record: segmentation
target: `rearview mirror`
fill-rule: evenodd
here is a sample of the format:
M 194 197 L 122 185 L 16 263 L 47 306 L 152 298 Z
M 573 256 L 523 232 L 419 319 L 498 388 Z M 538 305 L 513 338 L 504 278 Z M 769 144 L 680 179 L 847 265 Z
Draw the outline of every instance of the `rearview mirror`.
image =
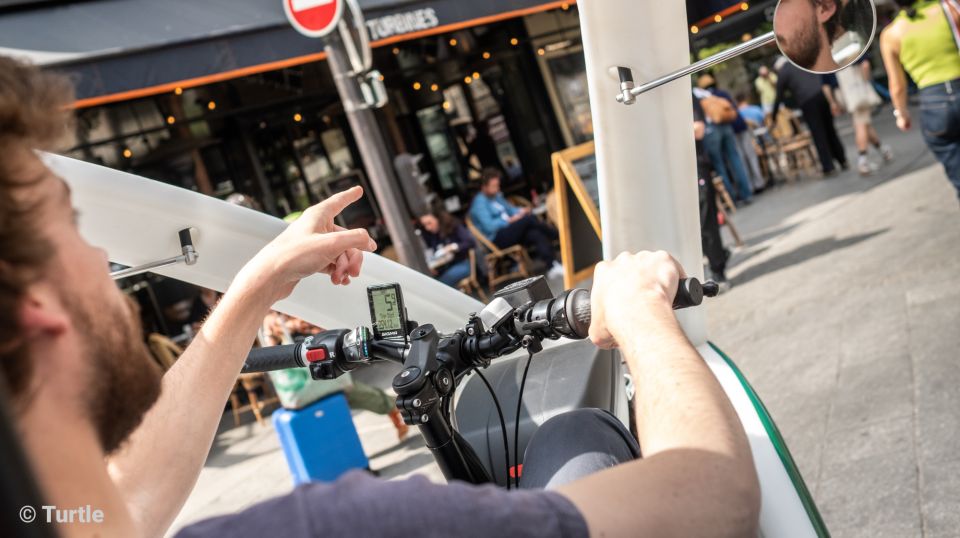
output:
M 877 21 L 874 0 L 780 0 L 775 11 L 773 25 L 778 48 L 792 63 L 804 70 L 821 74 L 837 72 L 855 62 L 865 53 L 872 41 Z

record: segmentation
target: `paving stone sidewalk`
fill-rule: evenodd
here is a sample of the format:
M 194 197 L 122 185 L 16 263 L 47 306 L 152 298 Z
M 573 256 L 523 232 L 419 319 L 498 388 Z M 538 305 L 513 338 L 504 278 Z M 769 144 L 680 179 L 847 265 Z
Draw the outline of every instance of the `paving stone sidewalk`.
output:
M 749 229 L 754 221 L 772 220 L 768 212 L 793 205 L 803 209 L 783 212 L 778 223 L 747 235 L 747 247 L 735 255 L 731 277 L 735 289 L 708 305 L 711 338 L 740 364 L 777 421 L 834 537 L 960 536 L 960 409 L 960 288 L 955 283 L 960 272 L 960 214 L 957 199 L 938 164 L 877 184 L 851 175 L 822 182 L 835 184 L 780 189 L 736 217 Z M 850 190 L 813 204 L 803 203 L 834 189 Z

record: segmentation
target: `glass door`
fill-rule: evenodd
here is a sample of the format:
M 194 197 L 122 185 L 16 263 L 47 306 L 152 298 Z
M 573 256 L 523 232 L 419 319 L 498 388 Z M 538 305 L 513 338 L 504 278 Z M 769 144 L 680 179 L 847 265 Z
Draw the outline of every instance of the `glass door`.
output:
M 440 188 L 446 193 L 462 190 L 463 185 L 463 174 L 456 150 L 453 145 L 453 138 L 450 133 L 445 114 L 442 106 L 437 105 L 417 111 L 417 118 L 420 124 L 426 143 L 428 151 L 434 163 Z

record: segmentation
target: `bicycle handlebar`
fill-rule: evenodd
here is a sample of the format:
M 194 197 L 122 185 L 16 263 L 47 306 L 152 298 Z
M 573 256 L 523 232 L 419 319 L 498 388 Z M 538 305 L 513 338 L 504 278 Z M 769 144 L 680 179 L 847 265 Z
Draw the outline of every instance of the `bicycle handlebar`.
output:
M 545 282 L 536 282 L 532 280 L 519 282 L 511 291 L 509 287 L 497 296 L 503 300 L 501 310 L 492 314 L 502 316 L 493 325 L 484 327 L 490 320 L 474 316 L 468 323 L 462 343 L 462 352 L 468 362 L 483 361 L 504 355 L 528 344 L 530 340 L 556 339 L 562 337 L 581 339 L 587 338 L 592 318 L 590 293 L 583 289 L 568 290 L 555 297 L 533 301 L 527 293 L 543 293 L 543 289 L 535 290 L 535 286 L 545 286 Z M 369 331 L 362 327 L 355 331 L 339 330 L 323 332 L 297 344 L 283 345 L 252 349 L 240 373 L 252 373 L 311 366 L 315 363 L 324 363 L 325 368 L 336 368 L 329 373 L 335 377 L 373 359 L 403 362 L 403 345 L 369 338 Z M 702 284 L 695 277 L 680 281 L 673 303 L 674 310 L 700 305 L 705 296 L 715 296 L 719 289 L 713 281 Z

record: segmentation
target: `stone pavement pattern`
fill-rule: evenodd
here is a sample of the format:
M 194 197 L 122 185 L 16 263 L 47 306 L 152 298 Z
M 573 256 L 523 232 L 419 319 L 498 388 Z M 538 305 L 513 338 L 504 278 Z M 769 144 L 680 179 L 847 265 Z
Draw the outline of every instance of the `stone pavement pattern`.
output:
M 838 178 L 775 191 L 735 217 L 747 231 L 747 247 L 733 257 L 734 267 L 729 273 L 735 288 L 707 306 L 713 340 L 740 364 L 777 421 L 833 537 L 960 536 L 960 429 L 960 288 L 954 284 L 960 271 L 960 212 L 957 199 L 940 166 L 934 164 L 915 138 L 887 130 L 881 134 L 897 142 L 898 159 L 875 178 L 856 178 L 851 172 Z
M 764 194 L 734 217 L 747 245 L 735 253 L 729 273 L 735 288 L 707 305 L 712 340 L 739 364 L 773 414 L 834 537 L 960 536 L 960 428 L 960 289 L 954 284 L 960 271 L 960 216 L 956 196 L 916 134 L 900 135 L 886 119 L 880 126 L 881 136 L 893 145 L 899 157 L 871 178 L 861 178 L 850 172 L 829 180 L 805 180 Z M 195 489 L 172 530 L 202 518 L 235 511 L 291 489 L 290 478 L 273 428 L 251 424 L 236 428 L 223 427 Z M 442 482 L 432 458 L 416 434 L 398 446 L 388 419 L 362 411 L 353 415 L 373 468 L 389 479 L 420 472 Z M 362 380 L 388 386 L 394 370 L 375 368 L 361 375 Z M 849 140 L 849 126 L 841 132 Z

